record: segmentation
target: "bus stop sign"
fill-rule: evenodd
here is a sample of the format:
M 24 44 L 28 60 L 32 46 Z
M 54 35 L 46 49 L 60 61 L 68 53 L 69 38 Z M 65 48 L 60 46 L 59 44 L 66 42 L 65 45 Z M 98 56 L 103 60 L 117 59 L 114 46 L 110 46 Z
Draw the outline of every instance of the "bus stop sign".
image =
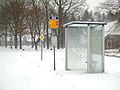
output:
M 53 29 L 57 29 L 59 26 L 59 24 L 58 17 L 50 17 L 49 26 L 49 28 Z

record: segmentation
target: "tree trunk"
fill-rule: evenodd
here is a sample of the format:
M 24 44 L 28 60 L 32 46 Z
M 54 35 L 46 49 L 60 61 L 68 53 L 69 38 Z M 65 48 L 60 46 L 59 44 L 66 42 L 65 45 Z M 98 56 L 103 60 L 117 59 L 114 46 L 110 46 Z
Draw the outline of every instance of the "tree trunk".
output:
M 31 43 L 33 49 L 34 46 L 34 38 L 32 28 L 30 25 L 30 29 L 31 37 Z
M 34 47 L 34 38 L 32 36 L 31 40 L 32 48 Z
M 48 2 L 46 2 L 46 22 L 47 28 L 46 26 L 47 32 L 47 49 L 49 49 L 49 37 L 48 28 L 49 28 L 48 21 L 49 23 L 48 16 Z
M 17 30 L 15 30 L 15 49 L 17 49 L 18 42 L 16 41 L 18 41 L 17 38 Z
M 44 49 L 45 47 L 45 43 L 46 39 L 44 37 Z M 45 22 L 44 24 L 44 35 L 45 33 Z
M 57 39 L 57 48 L 60 49 L 60 38 L 61 26 L 61 21 L 62 17 L 61 8 L 62 10 L 61 4 L 61 0 L 59 0 L 59 26 Z
M 35 50 L 37 50 L 37 40 L 36 42 L 35 37 L 36 35 L 34 33 L 34 40 Z
M 19 37 L 20 43 L 20 49 L 22 49 L 22 37 L 20 33 Z
M 12 50 L 12 43 L 13 45 L 12 40 L 12 35 L 10 35 L 10 46 Z
M 0 38 L 0 46 L 2 46 L 1 43 L 1 35 Z
M 7 47 L 7 29 L 5 29 L 5 47 Z
M 37 50 L 37 42 L 35 42 L 35 50 Z
M 30 29 L 31 33 L 30 31 L 31 35 L 31 43 L 33 49 L 34 46 L 34 38 L 33 33 L 31 28 L 30 27 L 31 31 Z
M 63 33 L 63 29 L 62 27 L 61 34 L 61 46 L 63 50 L 64 46 L 63 40 L 64 42 L 63 38 L 64 39 Z

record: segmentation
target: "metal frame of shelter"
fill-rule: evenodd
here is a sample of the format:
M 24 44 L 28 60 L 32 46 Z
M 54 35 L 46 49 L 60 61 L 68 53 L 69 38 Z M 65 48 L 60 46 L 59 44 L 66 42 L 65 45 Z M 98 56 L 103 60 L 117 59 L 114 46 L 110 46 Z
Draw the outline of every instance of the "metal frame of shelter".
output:
M 90 39 L 90 27 L 93 26 L 93 27 L 96 26 L 100 25 L 102 26 L 101 30 L 102 28 L 101 32 L 103 33 L 101 33 L 103 36 L 101 37 L 102 39 L 102 43 L 101 41 L 102 45 L 101 47 L 102 51 L 101 49 L 102 53 L 102 60 L 101 58 L 102 62 L 102 70 L 99 72 L 96 73 L 100 73 L 104 72 L 104 31 L 104 25 L 108 24 L 104 22 L 85 22 L 77 21 L 73 21 L 69 23 L 63 25 L 64 28 L 69 28 L 82 27 L 86 27 L 87 31 L 87 71 L 85 72 L 90 73 L 95 73 L 97 72 L 93 72 L 91 69 L 91 62 L 90 57 L 91 59 L 90 52 L 91 54 L 90 49 L 90 42 L 91 44 Z M 65 63 L 65 69 L 68 70 L 68 55 L 67 57 L 68 53 L 67 51 L 68 49 L 68 42 L 67 37 L 68 39 L 67 35 L 68 37 L 67 32 L 67 30 L 65 30 L 65 50 L 66 48 L 65 52 L 66 50 L 65 55 L 65 60 L 66 58 Z

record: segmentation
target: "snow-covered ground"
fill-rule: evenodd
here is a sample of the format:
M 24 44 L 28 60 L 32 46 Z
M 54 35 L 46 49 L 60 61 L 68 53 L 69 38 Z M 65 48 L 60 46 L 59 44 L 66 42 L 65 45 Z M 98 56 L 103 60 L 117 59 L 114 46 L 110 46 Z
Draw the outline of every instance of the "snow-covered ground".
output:
M 86 74 L 81 73 L 78 71 L 66 71 L 64 70 L 65 64 L 65 51 L 63 50 L 56 50 L 56 71 L 53 70 L 53 50 L 48 50 L 44 49 L 43 55 L 43 59 L 41 62 L 40 54 L 41 56 L 40 50 L 37 51 L 29 49 L 21 50 L 12 50 L 8 48 L 6 48 L 0 47 L 0 90 L 120 90 L 120 85 L 119 87 L 120 81 L 120 58 L 115 57 L 111 57 L 105 56 L 105 73 L 93 74 Z

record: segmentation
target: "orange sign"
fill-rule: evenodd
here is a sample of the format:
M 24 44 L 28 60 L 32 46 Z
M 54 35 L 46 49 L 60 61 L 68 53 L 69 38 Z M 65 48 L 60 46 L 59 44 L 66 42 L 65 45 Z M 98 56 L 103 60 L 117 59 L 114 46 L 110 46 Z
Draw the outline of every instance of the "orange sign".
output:
M 58 20 L 50 20 L 49 25 L 50 28 L 53 29 L 58 28 L 59 24 L 58 25 Z

